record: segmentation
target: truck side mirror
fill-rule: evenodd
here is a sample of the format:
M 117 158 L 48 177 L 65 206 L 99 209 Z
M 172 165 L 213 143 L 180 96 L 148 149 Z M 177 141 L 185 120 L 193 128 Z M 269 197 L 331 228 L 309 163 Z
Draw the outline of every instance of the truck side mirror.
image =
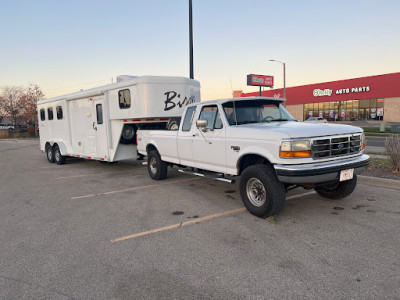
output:
M 207 132 L 208 128 L 208 121 L 206 120 L 197 120 L 196 123 L 197 128 L 201 129 L 203 132 Z

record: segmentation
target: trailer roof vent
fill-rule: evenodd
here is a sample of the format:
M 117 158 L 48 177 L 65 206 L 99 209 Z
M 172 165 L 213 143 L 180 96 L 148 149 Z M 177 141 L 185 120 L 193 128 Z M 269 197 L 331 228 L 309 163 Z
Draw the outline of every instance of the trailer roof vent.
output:
M 117 76 L 117 82 L 120 82 L 130 80 L 137 78 L 137 76 L 125 75 L 119 75 L 121 76 Z

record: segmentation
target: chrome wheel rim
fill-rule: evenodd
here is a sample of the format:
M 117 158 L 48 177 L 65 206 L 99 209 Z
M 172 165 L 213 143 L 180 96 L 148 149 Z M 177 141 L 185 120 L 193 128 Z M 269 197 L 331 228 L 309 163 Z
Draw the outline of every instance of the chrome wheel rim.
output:
M 60 160 L 60 155 L 59 151 L 56 150 L 55 153 L 55 160 L 58 161 Z
M 49 160 L 52 160 L 53 157 L 51 149 L 48 149 L 47 151 L 47 155 Z
M 153 157 L 152 157 L 149 162 L 149 164 L 150 170 L 152 174 L 156 174 L 157 172 L 157 163 L 155 158 Z
M 247 196 L 252 205 L 256 206 L 257 207 L 261 207 L 266 201 L 266 192 L 265 188 L 263 184 L 259 179 L 255 178 L 252 178 L 248 180 L 246 187 Z

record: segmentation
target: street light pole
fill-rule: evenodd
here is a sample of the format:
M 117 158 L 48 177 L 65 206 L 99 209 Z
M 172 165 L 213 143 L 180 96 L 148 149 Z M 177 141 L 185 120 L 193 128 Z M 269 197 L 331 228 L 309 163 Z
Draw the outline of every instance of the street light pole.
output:
M 283 62 L 271 59 L 269 61 L 281 63 L 283 66 L 283 83 L 284 95 L 285 100 L 286 98 L 286 78 L 285 63 Z
M 193 35 L 192 16 L 192 0 L 189 0 L 189 47 L 190 65 L 190 78 L 193 79 L 194 79 L 193 60 Z

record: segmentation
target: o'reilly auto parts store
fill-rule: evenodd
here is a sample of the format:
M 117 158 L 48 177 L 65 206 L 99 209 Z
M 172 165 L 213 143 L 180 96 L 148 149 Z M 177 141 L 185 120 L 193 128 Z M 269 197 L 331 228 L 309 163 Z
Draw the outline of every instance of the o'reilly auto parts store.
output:
M 386 122 L 400 122 L 400 73 L 387 74 L 321 83 L 286 88 L 287 108 L 296 119 L 305 120 L 311 117 L 316 117 L 320 116 L 330 121 L 336 120 L 340 121 L 363 120 L 382 120 Z M 267 90 L 261 92 L 262 96 L 273 97 L 283 97 L 283 88 L 279 89 Z M 259 96 L 259 92 L 252 93 L 240 93 L 240 96 Z M 238 96 L 238 92 L 234 93 Z

